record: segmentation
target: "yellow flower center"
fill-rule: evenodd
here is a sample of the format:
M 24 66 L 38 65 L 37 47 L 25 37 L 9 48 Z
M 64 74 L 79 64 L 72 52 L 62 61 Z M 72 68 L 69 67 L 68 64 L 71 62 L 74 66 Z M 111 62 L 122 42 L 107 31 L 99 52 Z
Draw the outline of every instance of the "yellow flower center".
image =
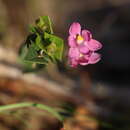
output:
M 81 35 L 78 35 L 76 41 L 77 39 L 77 43 L 80 44 L 82 43 L 84 39 L 83 38 Z
M 84 56 L 81 52 L 79 58 L 80 56 L 80 58 Z

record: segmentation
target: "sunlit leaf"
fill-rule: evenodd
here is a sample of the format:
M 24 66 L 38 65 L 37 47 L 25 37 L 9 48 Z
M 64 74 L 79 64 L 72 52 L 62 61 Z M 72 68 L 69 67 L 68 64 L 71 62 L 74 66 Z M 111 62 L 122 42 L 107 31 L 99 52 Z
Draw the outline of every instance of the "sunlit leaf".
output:
M 62 58 L 64 43 L 63 45 L 63 40 L 60 38 L 54 35 L 53 35 L 46 33 L 45 32 L 44 37 L 45 39 L 49 39 L 51 42 L 51 43 L 48 47 L 48 52 L 49 54 L 51 50 L 51 54 L 53 51 L 53 57 L 57 60 L 61 60 Z
M 50 34 L 53 34 L 52 24 L 50 19 L 49 16 L 44 16 L 40 17 L 36 22 L 36 25 L 44 31 Z

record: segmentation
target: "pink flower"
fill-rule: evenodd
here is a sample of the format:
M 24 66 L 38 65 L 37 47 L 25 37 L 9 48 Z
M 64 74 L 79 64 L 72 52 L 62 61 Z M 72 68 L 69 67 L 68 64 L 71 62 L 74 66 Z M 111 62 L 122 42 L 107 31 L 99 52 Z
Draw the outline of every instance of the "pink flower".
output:
M 70 48 L 69 49 L 68 58 L 69 56 L 69 64 L 73 67 L 77 67 L 79 63 L 81 65 L 93 64 L 97 63 L 101 58 L 100 54 L 94 52 L 102 48 L 102 44 L 101 43 L 97 41 L 92 38 L 92 34 L 87 30 L 82 30 L 81 32 L 81 28 L 80 24 L 75 22 L 76 23 L 74 23 L 70 26 L 69 33 L 70 34 L 68 38 L 68 44 Z

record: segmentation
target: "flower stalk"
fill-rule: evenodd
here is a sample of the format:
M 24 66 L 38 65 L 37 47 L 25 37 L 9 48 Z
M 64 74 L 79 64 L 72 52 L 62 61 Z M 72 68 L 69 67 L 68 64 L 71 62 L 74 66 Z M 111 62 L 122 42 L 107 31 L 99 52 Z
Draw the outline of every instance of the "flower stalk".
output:
M 53 108 L 49 107 L 49 106 L 37 103 L 28 102 L 24 102 L 22 103 L 12 104 L 0 106 L 0 112 L 9 110 L 21 108 L 28 107 L 34 107 L 48 112 L 58 119 L 58 120 L 63 121 L 63 119 L 61 115 Z

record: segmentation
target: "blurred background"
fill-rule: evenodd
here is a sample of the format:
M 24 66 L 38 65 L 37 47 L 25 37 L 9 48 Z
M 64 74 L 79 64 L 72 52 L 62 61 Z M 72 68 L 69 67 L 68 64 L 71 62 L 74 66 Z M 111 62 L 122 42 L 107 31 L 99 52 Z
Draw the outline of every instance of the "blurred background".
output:
M 34 108 L 29 108 L 4 112 L 0 112 L 0 130 L 59 130 L 63 127 L 67 130 L 130 130 L 130 53 L 130 0 L 55 0 L 0 0 L 0 105 L 10 104 L 19 102 L 32 101 L 49 105 L 53 107 L 61 108 L 71 111 L 71 113 L 66 115 L 66 119 L 63 124 L 61 123 L 50 115 Z M 82 27 L 90 30 L 93 34 L 94 39 L 98 40 L 104 45 L 100 52 L 102 55 L 102 60 L 95 65 L 89 65 L 85 67 L 80 67 L 77 69 L 69 68 L 65 63 L 56 65 L 50 64 L 46 69 L 42 69 L 36 72 L 23 73 L 24 67 L 20 62 L 18 56 L 19 49 L 23 42 L 25 41 L 28 34 L 29 24 L 33 24 L 36 19 L 40 16 L 44 16 L 47 15 L 52 19 L 55 34 L 62 37 L 65 41 L 65 45 L 67 45 L 68 29 L 72 22 L 76 21 L 81 23 Z

